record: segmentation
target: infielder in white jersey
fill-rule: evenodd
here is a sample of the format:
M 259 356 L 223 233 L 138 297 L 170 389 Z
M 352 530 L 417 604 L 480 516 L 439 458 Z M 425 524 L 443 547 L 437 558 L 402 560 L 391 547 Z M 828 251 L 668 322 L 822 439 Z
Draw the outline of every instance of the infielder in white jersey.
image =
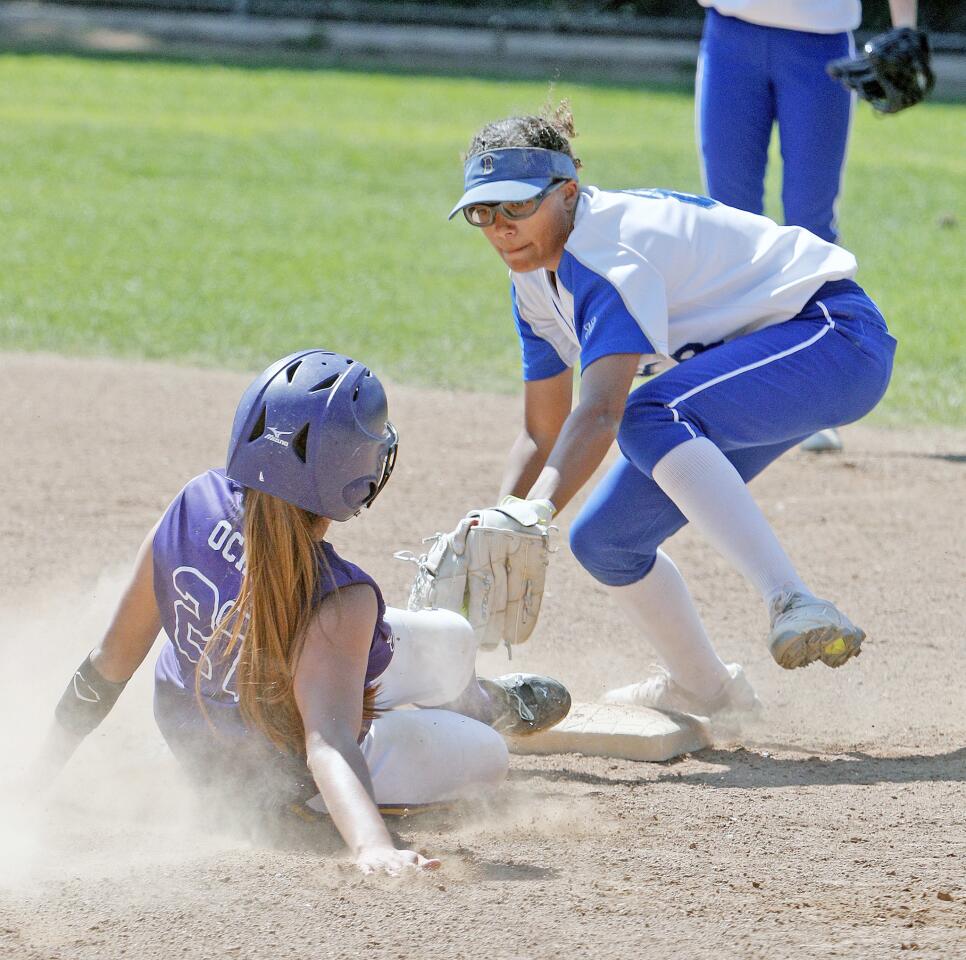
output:
M 819 661 L 836 668 L 858 653 L 865 635 L 830 602 L 815 597 L 796 571 L 745 484 L 786 450 L 820 427 L 847 423 L 863 416 L 882 398 L 891 374 L 895 344 L 876 306 L 853 280 L 857 264 L 851 253 L 810 233 L 697 196 L 663 190 L 606 191 L 580 184 L 568 137 L 575 135 L 569 111 L 563 105 L 554 117 L 514 117 L 485 126 L 471 141 L 465 168 L 465 192 L 453 210 L 481 230 L 510 270 L 512 312 L 522 348 L 525 424 L 508 457 L 501 493 L 565 506 L 595 471 L 616 437 L 622 456 L 593 492 L 570 528 L 571 547 L 578 560 L 608 591 L 658 653 L 666 669 L 658 675 L 608 694 L 610 699 L 703 714 L 753 707 L 758 702 L 739 665 L 722 663 L 709 641 L 682 577 L 660 545 L 688 521 L 756 587 L 771 613 L 770 650 L 781 667 L 795 668 Z M 667 371 L 629 392 L 641 357 L 667 363 Z M 573 366 L 582 368 L 579 401 L 573 406 Z

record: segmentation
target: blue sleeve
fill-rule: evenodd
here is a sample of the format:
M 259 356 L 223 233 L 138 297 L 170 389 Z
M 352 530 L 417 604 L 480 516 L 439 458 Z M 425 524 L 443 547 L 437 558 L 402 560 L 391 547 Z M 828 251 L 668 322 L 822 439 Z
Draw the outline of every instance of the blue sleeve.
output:
M 521 343 L 523 381 L 535 381 L 550 378 L 569 368 L 551 344 L 536 335 L 528 322 L 523 319 L 518 308 L 515 288 L 511 285 L 511 297 L 513 317 Z
M 650 354 L 656 352 L 648 338 L 628 310 L 617 289 L 603 277 L 586 267 L 566 251 L 559 267 L 560 280 L 574 297 L 574 323 L 581 346 L 581 369 L 585 370 L 593 362 L 605 356 L 619 354 Z

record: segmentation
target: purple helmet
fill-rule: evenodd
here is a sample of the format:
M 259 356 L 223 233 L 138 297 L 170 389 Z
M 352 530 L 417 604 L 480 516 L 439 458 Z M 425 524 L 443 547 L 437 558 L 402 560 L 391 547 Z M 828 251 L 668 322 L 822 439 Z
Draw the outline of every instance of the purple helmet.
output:
M 236 411 L 229 445 L 226 472 L 230 478 L 247 487 L 261 490 L 313 513 L 342 522 L 370 505 L 388 480 L 394 466 L 398 436 L 387 416 L 387 398 L 380 382 L 363 364 L 343 355 L 316 349 L 296 352 L 272 364 L 245 391 Z

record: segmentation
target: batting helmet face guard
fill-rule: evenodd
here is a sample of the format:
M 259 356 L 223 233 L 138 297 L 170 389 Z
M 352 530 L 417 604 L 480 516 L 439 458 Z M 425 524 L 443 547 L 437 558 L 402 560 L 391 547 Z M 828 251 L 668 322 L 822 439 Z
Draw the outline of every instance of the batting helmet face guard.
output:
M 246 389 L 236 410 L 227 457 L 226 476 L 247 487 L 261 490 L 320 516 L 343 522 L 370 505 L 385 485 L 394 467 L 398 436 L 388 417 L 387 399 L 381 383 L 363 364 L 343 355 L 317 349 L 297 352 L 272 364 Z

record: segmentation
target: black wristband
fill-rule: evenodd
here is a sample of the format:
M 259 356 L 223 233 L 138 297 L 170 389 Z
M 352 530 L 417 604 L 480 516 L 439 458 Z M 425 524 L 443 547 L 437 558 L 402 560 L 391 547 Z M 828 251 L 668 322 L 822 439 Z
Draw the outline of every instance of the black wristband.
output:
M 80 736 L 85 736 L 96 728 L 113 707 L 127 682 L 112 682 L 105 679 L 94 667 L 89 655 L 75 672 L 55 710 L 56 721 L 64 728 Z

